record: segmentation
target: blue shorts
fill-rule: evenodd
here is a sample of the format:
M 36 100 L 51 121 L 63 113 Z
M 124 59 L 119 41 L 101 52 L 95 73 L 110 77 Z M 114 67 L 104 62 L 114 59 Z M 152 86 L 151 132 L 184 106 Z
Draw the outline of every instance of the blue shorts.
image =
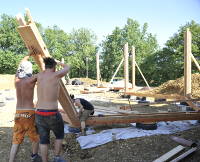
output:
M 64 123 L 62 117 L 58 111 L 57 113 L 53 115 L 45 116 L 37 114 L 34 115 L 36 115 L 35 118 L 36 126 L 38 133 L 40 137 L 40 144 L 50 144 L 50 130 L 52 130 L 57 139 L 63 139 L 64 137 Z

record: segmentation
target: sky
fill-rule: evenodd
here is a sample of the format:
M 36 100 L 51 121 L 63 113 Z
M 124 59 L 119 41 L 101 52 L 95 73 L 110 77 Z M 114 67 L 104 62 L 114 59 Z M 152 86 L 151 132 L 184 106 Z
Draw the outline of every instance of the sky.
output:
M 29 8 L 32 16 L 34 20 L 42 24 L 43 27 L 46 27 L 56 25 L 60 28 L 67 32 L 71 32 L 73 28 L 77 29 L 82 27 L 87 28 L 91 30 L 97 35 L 99 44 L 107 35 L 112 33 L 112 32 L 117 26 L 121 28 L 126 24 L 127 18 L 130 18 L 138 21 L 141 26 L 146 22 L 148 23 L 148 32 L 156 36 L 160 47 L 163 47 L 167 40 L 171 37 L 177 32 L 180 26 L 184 25 L 192 20 L 200 24 L 200 0 L 0 0 L 0 14 L 4 13 L 9 15 L 14 16 L 20 13 L 25 14 L 25 8 Z

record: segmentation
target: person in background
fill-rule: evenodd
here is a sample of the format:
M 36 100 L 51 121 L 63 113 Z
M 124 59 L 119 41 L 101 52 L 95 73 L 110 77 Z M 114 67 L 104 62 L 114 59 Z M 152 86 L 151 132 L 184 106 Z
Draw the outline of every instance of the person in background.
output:
M 14 120 L 13 134 L 12 145 L 10 153 L 9 162 L 14 162 L 17 153 L 20 145 L 23 141 L 25 135 L 28 135 L 30 139 L 32 142 L 32 152 L 31 159 L 33 162 L 36 161 L 41 161 L 41 157 L 38 154 L 39 140 L 39 136 L 37 133 L 35 125 L 35 110 L 33 100 L 34 93 L 34 89 L 37 79 L 36 75 L 32 75 L 32 65 L 30 61 L 28 61 L 29 57 L 37 52 L 34 49 L 30 54 L 30 55 L 24 57 L 21 61 L 17 70 L 15 77 L 15 84 L 17 101 L 16 108 L 16 112 Z
M 94 106 L 88 101 L 82 98 L 76 98 L 75 100 L 74 95 L 70 95 L 71 98 L 75 106 L 79 107 L 80 109 L 78 115 L 79 118 L 81 123 L 81 131 L 82 135 L 86 135 L 86 129 L 85 131 L 86 125 L 85 123 L 89 116 L 94 114 Z
M 40 138 L 40 146 L 41 154 L 43 162 L 47 162 L 48 160 L 48 146 L 50 143 L 50 131 L 54 131 L 53 132 L 56 137 L 55 144 L 55 152 L 54 162 L 67 162 L 60 156 L 62 144 L 62 141 L 64 137 L 64 123 L 62 118 L 58 110 L 58 100 L 60 88 L 60 84 L 59 83 L 61 78 L 67 74 L 69 70 L 69 66 L 65 64 L 60 62 L 56 62 L 53 58 L 48 57 L 43 59 L 45 66 L 45 70 L 42 72 L 38 73 L 37 78 L 37 94 L 38 98 L 36 106 L 36 124 L 37 128 Z M 56 71 L 56 65 L 60 65 L 63 69 Z

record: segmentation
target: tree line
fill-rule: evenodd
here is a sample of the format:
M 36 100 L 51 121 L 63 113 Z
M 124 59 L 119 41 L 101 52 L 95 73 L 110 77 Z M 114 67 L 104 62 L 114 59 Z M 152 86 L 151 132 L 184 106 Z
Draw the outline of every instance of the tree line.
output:
M 99 44 L 97 44 L 97 37 L 94 32 L 86 28 L 73 29 L 70 33 L 67 33 L 57 26 L 44 28 L 41 23 L 36 23 L 36 24 L 51 55 L 58 60 L 64 57 L 65 62 L 71 65 L 70 77 L 86 77 L 87 71 L 88 69 L 88 77 L 95 79 L 96 77 L 96 53 L 100 51 L 100 61 L 101 79 L 105 81 L 109 81 L 114 73 L 123 56 L 123 48 L 125 43 L 128 42 L 129 47 L 134 46 L 136 50 L 136 61 L 150 85 L 151 86 L 156 86 L 168 80 L 171 80 L 183 76 L 184 52 L 184 40 L 183 35 L 188 27 L 192 33 L 192 52 L 195 58 L 198 60 L 200 59 L 200 25 L 194 21 L 189 22 L 184 25 L 179 27 L 178 31 L 165 43 L 165 47 L 160 48 L 157 42 L 156 36 L 149 32 L 148 31 L 148 23 L 140 25 L 138 21 L 128 18 L 123 28 L 115 27 L 111 34 L 107 35 L 105 39 Z M 0 74 L 14 74 L 18 64 L 22 57 L 28 53 L 27 49 L 24 44 L 17 30 L 18 25 L 15 18 L 2 13 L 0 21 Z M 136 85 L 146 85 L 138 71 L 136 71 Z M 121 68 L 117 76 L 123 76 L 123 68 Z M 34 71 L 38 72 L 37 66 L 33 62 Z M 197 72 L 197 68 L 193 67 L 193 73 Z M 131 66 L 130 68 L 130 77 L 131 75 Z

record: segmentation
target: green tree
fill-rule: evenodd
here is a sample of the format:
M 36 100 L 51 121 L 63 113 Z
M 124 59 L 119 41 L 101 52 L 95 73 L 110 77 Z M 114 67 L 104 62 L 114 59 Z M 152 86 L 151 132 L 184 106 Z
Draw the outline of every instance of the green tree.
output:
M 60 60 L 66 56 L 69 55 L 70 47 L 69 42 L 70 44 L 70 39 L 69 35 L 62 30 L 57 26 L 56 25 L 52 27 L 54 28 L 47 27 L 49 28 L 45 29 L 43 37 L 48 49 L 50 54 L 55 58 L 59 60 Z
M 148 71 L 152 81 L 154 85 L 158 85 L 168 80 L 173 80 L 182 76 L 183 76 L 184 72 L 184 32 L 185 32 L 187 28 L 189 28 L 192 34 L 192 52 L 194 56 L 198 61 L 200 58 L 200 24 L 196 23 L 195 21 L 191 21 L 185 25 L 180 27 L 177 33 L 174 34 L 166 43 L 166 47 L 156 53 L 155 54 L 155 55 L 151 57 L 147 57 L 145 62 L 144 63 L 144 64 L 148 64 L 150 59 L 151 65 L 151 66 L 155 68 Z M 197 68 L 196 68 L 193 63 L 193 72 L 197 72 Z
M 0 29 L 0 50 L 6 51 L 10 51 L 15 53 L 16 54 L 23 54 L 27 52 L 27 49 L 26 49 L 24 44 L 17 30 L 18 25 L 16 19 L 14 17 L 3 14 L 2 16 L 1 14 Z
M 68 62 L 72 65 L 71 74 L 72 77 L 78 76 L 79 77 L 85 77 L 87 72 L 87 67 L 88 65 L 89 73 L 89 77 L 94 77 L 96 72 L 95 70 L 96 68 L 96 63 L 95 58 L 97 50 L 97 46 L 95 45 L 96 41 L 96 36 L 93 32 L 88 29 L 84 28 L 81 28 L 76 30 L 74 29 L 70 34 L 70 45 L 71 49 L 69 52 L 69 57 L 67 57 Z
M 129 46 L 129 53 L 131 49 L 131 46 L 134 46 L 136 50 L 136 60 L 139 66 L 143 63 L 146 57 L 154 54 L 157 49 L 158 46 L 156 38 L 152 34 L 147 32 L 148 26 L 147 22 L 146 24 L 145 22 L 141 29 L 140 26 L 138 22 L 133 20 L 129 18 L 127 22 L 123 28 L 116 27 L 112 33 L 106 37 L 106 39 L 102 44 L 102 55 L 101 57 L 103 62 L 102 65 L 102 76 L 107 80 L 109 80 L 113 74 L 121 60 L 123 56 L 123 48 L 125 43 L 128 42 Z M 123 69 L 121 69 L 118 75 L 124 76 L 123 75 Z M 141 77 L 140 76 L 140 75 L 137 71 L 137 78 Z M 141 79 L 137 80 L 138 83 L 142 82 Z M 141 69 L 145 68 L 145 64 Z

